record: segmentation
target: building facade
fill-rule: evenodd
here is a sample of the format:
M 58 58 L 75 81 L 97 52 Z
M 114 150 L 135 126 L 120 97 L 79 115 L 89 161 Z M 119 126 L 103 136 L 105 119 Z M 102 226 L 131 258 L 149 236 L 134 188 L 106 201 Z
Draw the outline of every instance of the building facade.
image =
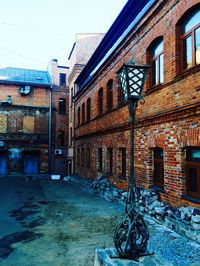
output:
M 49 72 L 15 68 L 4 68 L 0 70 L 0 152 L 0 176 L 5 175 L 19 175 L 23 174 L 27 175 L 44 174 L 48 173 L 49 135 L 49 113 L 50 96 L 51 80 L 48 73 Z
M 69 173 L 67 173 L 68 167 L 67 169 L 68 163 L 67 159 L 68 149 L 68 138 L 69 116 L 68 112 L 69 94 L 68 80 L 69 68 L 65 66 L 58 65 L 57 59 L 52 59 L 48 66 L 48 70 L 50 74 L 52 80 L 51 99 L 51 124 L 50 133 L 51 131 L 50 138 L 50 170 L 51 174 L 55 174 L 59 175 L 63 177 Z
M 112 184 L 120 188 L 126 188 L 129 174 L 130 158 L 130 134 L 129 113 L 127 105 L 123 103 L 121 91 L 116 73 L 123 64 L 132 60 L 137 64 L 150 65 L 150 73 L 145 83 L 144 94 L 144 99 L 139 102 L 136 110 L 135 133 L 135 159 L 135 174 L 138 185 L 148 189 L 154 188 L 159 191 L 160 199 L 175 207 L 186 205 L 199 207 L 200 201 L 200 77 L 200 5 L 198 0 L 178 0 L 139 1 L 132 0 L 127 3 L 78 77 L 75 82 L 78 88 L 75 98 L 75 172 L 88 178 L 95 178 L 99 175 L 103 174 L 108 176 Z
M 68 160 L 68 174 L 70 175 L 74 172 L 73 167 L 74 169 L 74 123 L 75 119 L 74 114 L 74 103 L 73 98 L 76 93 L 77 93 L 77 89 L 74 83 L 76 79 L 88 61 L 94 51 L 101 41 L 104 35 L 105 34 L 99 33 L 77 33 L 75 38 L 75 42 L 73 46 L 68 59 L 69 61 L 69 134 L 68 132 L 69 137 Z

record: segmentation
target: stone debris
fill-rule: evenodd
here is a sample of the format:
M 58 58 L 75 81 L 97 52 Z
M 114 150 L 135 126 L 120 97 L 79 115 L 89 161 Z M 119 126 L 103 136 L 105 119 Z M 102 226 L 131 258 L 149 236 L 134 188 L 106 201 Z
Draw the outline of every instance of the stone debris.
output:
M 142 187 L 138 188 L 139 196 L 139 209 L 141 213 L 150 216 L 154 220 L 160 224 L 164 225 L 180 234 L 185 236 L 200 243 L 200 209 L 192 207 L 185 206 L 178 208 L 174 208 L 170 206 L 159 200 L 158 194 L 157 190 L 153 189 L 147 190 Z M 97 179 L 90 183 L 90 187 L 102 195 L 107 199 L 121 204 L 125 204 L 127 197 L 127 192 L 120 190 L 116 188 L 111 185 L 108 178 L 104 175 L 100 175 Z

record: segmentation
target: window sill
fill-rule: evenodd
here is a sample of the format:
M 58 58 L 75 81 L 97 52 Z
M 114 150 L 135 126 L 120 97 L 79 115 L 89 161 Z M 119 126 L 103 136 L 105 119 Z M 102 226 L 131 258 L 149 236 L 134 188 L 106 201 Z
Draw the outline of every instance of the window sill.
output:
M 195 203 L 200 204 L 200 199 L 194 198 L 190 196 L 186 195 L 182 195 L 181 198 L 189 201 Z

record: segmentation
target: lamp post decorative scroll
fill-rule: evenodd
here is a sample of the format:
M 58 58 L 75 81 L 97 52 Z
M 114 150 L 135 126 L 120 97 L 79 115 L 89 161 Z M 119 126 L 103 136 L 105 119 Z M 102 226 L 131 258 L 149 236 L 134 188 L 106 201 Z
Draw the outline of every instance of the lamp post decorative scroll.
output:
M 150 66 L 136 65 L 132 63 L 127 63 L 122 66 L 117 73 L 120 83 L 123 95 L 124 101 L 128 103 L 129 112 L 130 128 L 130 176 L 128 179 L 128 194 L 126 204 L 126 215 L 115 229 L 114 238 L 114 243 L 117 250 L 120 256 L 126 258 L 134 259 L 145 255 L 147 247 L 147 242 L 149 238 L 149 234 L 148 229 L 144 220 L 141 214 L 137 211 L 138 199 L 138 192 L 134 172 L 134 130 L 135 112 L 137 105 L 138 101 L 142 98 L 144 83 L 149 67 Z

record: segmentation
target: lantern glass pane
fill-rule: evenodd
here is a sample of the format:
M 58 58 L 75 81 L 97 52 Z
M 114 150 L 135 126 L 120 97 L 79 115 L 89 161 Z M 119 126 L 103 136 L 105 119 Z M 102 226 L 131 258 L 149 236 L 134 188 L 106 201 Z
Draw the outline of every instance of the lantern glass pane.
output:
M 127 100 L 128 96 L 127 89 L 128 87 L 126 75 L 126 70 L 124 67 L 119 75 L 121 86 L 123 94 L 124 99 Z

